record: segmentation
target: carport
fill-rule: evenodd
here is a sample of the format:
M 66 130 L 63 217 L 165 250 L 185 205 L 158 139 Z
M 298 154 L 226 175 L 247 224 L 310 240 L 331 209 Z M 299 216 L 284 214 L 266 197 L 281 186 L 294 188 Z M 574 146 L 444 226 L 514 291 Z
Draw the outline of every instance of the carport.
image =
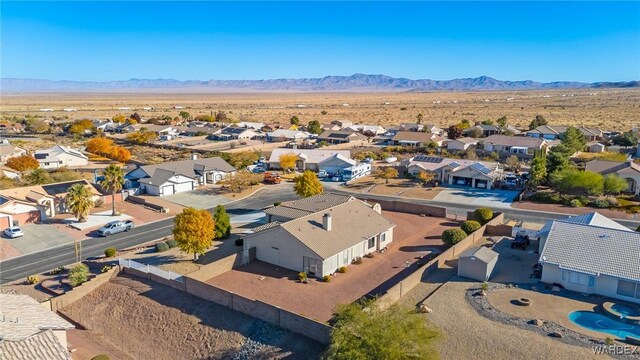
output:
M 478 249 L 471 249 L 465 252 L 460 256 L 458 266 L 458 275 L 461 276 L 480 281 L 488 281 L 497 262 L 499 254 L 492 250 L 486 247 L 482 247 Z

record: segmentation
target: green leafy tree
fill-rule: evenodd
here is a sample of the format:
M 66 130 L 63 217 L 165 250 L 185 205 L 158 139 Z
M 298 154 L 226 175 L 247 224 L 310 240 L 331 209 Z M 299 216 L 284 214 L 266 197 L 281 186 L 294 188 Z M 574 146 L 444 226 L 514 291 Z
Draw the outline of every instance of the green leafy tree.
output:
M 640 136 L 637 132 L 633 132 L 629 131 L 631 132 L 626 132 L 618 135 L 614 137 L 612 141 L 614 145 L 623 146 L 637 146 L 640 140 Z
M 315 172 L 308 170 L 307 169 L 304 173 L 294 178 L 294 191 L 300 196 L 304 198 L 324 193 L 324 190 L 322 184 L 319 180 Z
M 560 144 L 551 148 L 547 157 L 547 175 L 548 177 L 555 172 L 564 170 L 572 167 L 569 160 L 570 153 L 564 145 Z
M 215 238 L 220 239 L 229 236 L 231 232 L 230 218 L 226 211 L 225 206 L 219 205 L 215 207 L 213 216 L 215 224 L 215 228 L 214 230 L 215 234 Z
M 579 151 L 583 151 L 585 149 L 587 141 L 584 135 L 583 135 L 578 128 L 570 127 L 565 130 L 567 131 L 561 136 L 561 142 L 568 150 L 572 154 Z
M 115 196 L 118 191 L 121 191 L 125 182 L 124 173 L 121 167 L 114 164 L 110 164 L 102 171 L 103 179 L 100 183 L 104 190 L 111 193 L 112 201 L 112 216 L 116 216 Z
M 78 220 L 81 222 L 85 222 L 92 208 L 94 207 L 93 194 L 88 187 L 82 184 L 75 184 L 70 187 L 65 198 L 67 206 Z
M 535 115 L 537 116 L 533 119 L 529 125 L 529 130 L 532 130 L 538 127 L 538 126 L 547 125 L 548 123 L 546 119 L 541 115 Z
M 211 213 L 205 209 L 197 209 L 190 207 L 184 209 L 181 213 L 177 214 L 174 220 L 174 227 L 173 232 L 175 241 L 177 242 L 178 246 L 183 252 L 193 254 L 194 256 L 194 261 L 197 260 L 197 256 L 204 254 L 211 245 L 215 234 L 215 224 Z
M 437 330 L 430 328 L 424 318 L 410 309 L 397 304 L 392 305 L 384 309 L 378 306 L 373 299 L 346 305 L 339 305 L 335 317 L 335 326 L 331 336 L 331 343 L 325 355 L 328 360 L 400 359 L 422 359 L 426 360 L 439 359 L 433 343 L 441 336 Z
M 528 184 L 530 188 L 535 189 L 539 185 L 546 179 L 547 175 L 547 158 L 545 154 L 545 149 L 535 150 L 533 161 L 532 159 L 529 175 L 529 179 Z
M 295 125 L 299 125 L 300 121 L 298 117 L 294 115 L 290 119 L 290 124 Z
M 582 171 L 572 168 L 559 171 L 553 173 L 550 178 L 550 182 L 553 188 L 562 193 L 577 191 L 584 191 L 591 195 L 597 195 L 602 194 L 604 186 L 604 179 L 602 175 L 598 173 L 587 171 Z
M 184 121 L 191 119 L 191 114 L 189 112 L 185 111 L 181 111 L 180 110 L 179 115 Z
M 308 123 L 307 131 L 313 134 L 321 134 L 322 132 L 322 128 L 320 122 L 316 120 L 313 120 Z
M 603 190 L 605 194 L 610 195 L 615 195 L 626 189 L 628 185 L 626 180 L 614 174 L 611 174 L 604 176 Z
M 507 117 L 505 116 L 503 116 L 496 120 L 496 121 L 499 127 L 504 130 L 505 129 L 507 128 L 508 122 Z
M 483 125 L 493 125 L 494 121 L 490 119 L 484 119 L 486 120 L 482 120 L 481 123 Z
M 471 123 L 468 119 L 464 119 L 458 124 L 457 124 L 462 130 L 467 129 L 471 127 Z

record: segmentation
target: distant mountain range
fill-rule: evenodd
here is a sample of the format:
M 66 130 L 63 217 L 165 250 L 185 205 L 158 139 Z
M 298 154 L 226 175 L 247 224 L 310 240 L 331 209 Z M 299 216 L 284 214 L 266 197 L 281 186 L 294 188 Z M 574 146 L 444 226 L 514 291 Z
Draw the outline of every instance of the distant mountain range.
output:
M 116 91 L 120 90 L 133 91 L 159 90 L 201 91 L 311 91 L 325 92 L 356 91 L 424 92 L 431 91 L 521 90 L 580 88 L 621 88 L 640 87 L 640 81 L 583 83 L 579 82 L 560 81 L 545 83 L 528 80 L 522 81 L 502 81 L 486 76 L 448 80 L 441 80 L 396 78 L 384 75 L 355 74 L 350 76 L 328 76 L 320 78 L 253 80 L 189 80 L 183 81 L 171 79 L 133 79 L 120 81 L 92 82 L 62 80 L 58 81 L 22 78 L 0 78 L 0 88 L 2 92 L 55 92 L 92 91 Z

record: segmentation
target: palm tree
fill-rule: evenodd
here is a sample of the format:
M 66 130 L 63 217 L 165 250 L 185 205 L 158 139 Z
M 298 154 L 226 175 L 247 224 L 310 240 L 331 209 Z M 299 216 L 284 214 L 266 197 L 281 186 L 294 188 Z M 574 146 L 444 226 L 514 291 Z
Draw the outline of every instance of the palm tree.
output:
M 68 207 L 79 221 L 80 222 L 85 222 L 90 212 L 94 205 L 94 202 L 92 198 L 93 194 L 88 187 L 82 184 L 75 184 L 69 188 L 66 197 L 66 203 Z
M 112 216 L 116 216 L 115 201 L 115 196 L 116 192 L 122 190 L 124 182 L 125 182 L 123 170 L 118 166 L 114 164 L 111 164 L 105 168 L 103 172 L 104 179 L 102 180 L 100 184 L 106 191 L 111 192 L 112 198 Z

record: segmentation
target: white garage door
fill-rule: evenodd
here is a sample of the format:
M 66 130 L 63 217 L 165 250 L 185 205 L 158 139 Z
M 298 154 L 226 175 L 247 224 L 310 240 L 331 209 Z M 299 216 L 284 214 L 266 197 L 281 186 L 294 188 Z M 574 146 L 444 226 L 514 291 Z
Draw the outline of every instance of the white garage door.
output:
M 166 186 L 162 186 L 161 191 L 161 195 L 170 195 L 174 194 L 174 189 L 173 185 L 164 185 Z
M 186 192 L 184 191 L 189 191 L 193 190 L 193 183 L 191 182 L 187 182 L 185 183 L 176 184 L 174 185 L 175 191 L 175 193 Z

